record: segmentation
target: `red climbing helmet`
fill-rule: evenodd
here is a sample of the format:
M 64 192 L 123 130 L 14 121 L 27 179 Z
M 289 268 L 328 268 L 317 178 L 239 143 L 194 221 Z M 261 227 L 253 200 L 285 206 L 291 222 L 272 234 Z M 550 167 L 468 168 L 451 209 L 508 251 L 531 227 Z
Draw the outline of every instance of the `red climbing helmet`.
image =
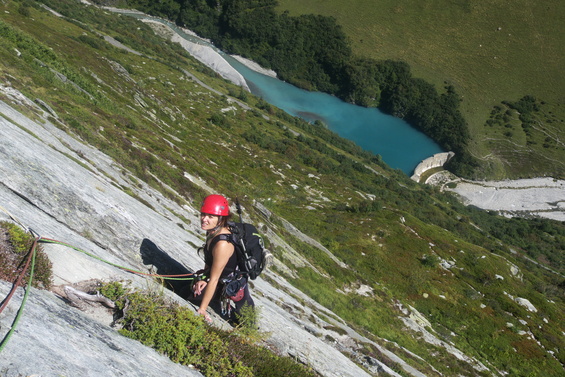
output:
M 201 209 L 201 213 L 203 213 L 220 216 L 229 216 L 229 205 L 227 200 L 224 196 L 220 195 L 213 194 L 206 197 L 203 202 Z

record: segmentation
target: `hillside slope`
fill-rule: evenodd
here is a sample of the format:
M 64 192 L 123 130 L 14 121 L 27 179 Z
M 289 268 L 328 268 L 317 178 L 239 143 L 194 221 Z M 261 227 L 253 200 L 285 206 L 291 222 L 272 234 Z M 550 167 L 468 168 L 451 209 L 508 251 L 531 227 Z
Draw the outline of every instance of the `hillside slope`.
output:
M 2 3 L 0 51 L 3 113 L 1 130 L 2 178 L 0 205 L 41 234 L 68 242 L 108 260 L 145 269 L 160 263 L 143 260 L 142 245 L 152 244 L 186 269 L 197 269 L 202 264 L 195 251 L 202 241 L 196 216 L 201 198 L 214 191 L 242 200 L 246 215 L 262 230 L 277 263 L 251 287 L 263 312 L 260 321 L 275 347 L 327 376 L 387 373 L 393 375 L 560 375 L 564 364 L 563 256 L 565 233 L 562 222 L 509 220 L 463 207 L 455 198 L 415 183 L 401 173 L 388 168 L 379 159 L 322 128 L 292 118 L 228 82 L 187 55 L 180 46 L 167 42 L 142 23 L 70 1 L 58 1 L 53 11 L 16 2 Z M 58 278 L 72 282 L 93 277 L 111 278 L 115 270 L 88 266 L 78 271 L 65 269 L 59 246 L 50 251 Z M 107 42 L 110 37 L 120 42 L 128 51 Z
M 482 179 L 500 179 L 544 176 L 563 177 L 565 149 L 563 143 L 565 132 L 564 78 L 561 73 L 565 58 L 562 47 L 565 42 L 561 29 L 565 6 L 562 1 L 531 2 L 524 0 L 510 2 L 490 1 L 437 1 L 433 2 L 407 1 L 400 4 L 396 1 L 382 0 L 372 2 L 358 1 L 280 0 L 279 12 L 289 11 L 291 15 L 318 14 L 335 18 L 349 38 L 355 55 L 380 60 L 391 59 L 408 63 L 414 75 L 442 88 L 446 84 L 453 85 L 462 99 L 461 109 L 469 125 L 472 137 L 469 147 L 470 152 L 483 163 L 476 175 Z M 517 116 L 507 102 L 516 102 L 528 94 L 541 102 L 541 111 L 535 115 L 533 127 Z

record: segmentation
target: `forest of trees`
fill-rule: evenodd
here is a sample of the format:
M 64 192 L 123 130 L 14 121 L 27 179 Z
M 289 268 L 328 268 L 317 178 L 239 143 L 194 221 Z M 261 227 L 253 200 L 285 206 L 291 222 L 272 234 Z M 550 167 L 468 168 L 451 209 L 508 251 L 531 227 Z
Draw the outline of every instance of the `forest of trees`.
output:
M 306 15 L 291 17 L 287 12 L 280 14 L 275 10 L 277 0 L 164 0 L 157 2 L 149 0 L 127 0 L 128 5 L 153 15 L 168 18 L 210 40 L 224 51 L 249 58 L 277 72 L 279 78 L 304 89 L 326 92 L 354 104 L 370 107 L 377 107 L 384 112 L 403 119 L 436 141 L 442 148 L 457 153 L 448 168 L 459 175 L 468 177 L 476 163 L 465 150 L 470 137 L 467 125 L 459 109 L 460 99 L 452 86 L 444 87 L 442 94 L 431 84 L 412 76 L 408 64 L 397 61 L 377 61 L 353 56 L 346 36 L 334 18 L 316 15 Z

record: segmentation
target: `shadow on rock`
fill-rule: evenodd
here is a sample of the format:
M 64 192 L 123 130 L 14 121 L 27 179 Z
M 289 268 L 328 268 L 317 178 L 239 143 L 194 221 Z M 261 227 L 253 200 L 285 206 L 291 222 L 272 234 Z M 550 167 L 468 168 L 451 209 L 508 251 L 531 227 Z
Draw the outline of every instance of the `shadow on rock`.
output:
M 155 273 L 161 275 L 171 275 L 190 274 L 194 273 L 179 262 L 172 258 L 164 251 L 158 247 L 155 243 L 148 239 L 143 239 L 140 249 L 140 254 L 145 265 L 153 265 L 156 269 Z M 196 297 L 192 294 L 192 280 L 176 280 L 166 279 L 166 287 L 170 289 L 179 296 L 195 305 L 199 306 L 202 296 Z M 221 304 L 217 293 L 208 306 L 221 317 L 225 319 L 222 315 Z
M 153 265 L 156 269 L 155 273 L 161 275 L 174 275 L 191 274 L 193 272 L 171 257 L 164 251 L 158 247 L 155 243 L 148 239 L 143 239 L 140 249 L 140 254 L 145 265 Z M 181 297 L 186 298 L 186 293 L 190 288 L 191 284 L 191 280 L 178 280 L 166 279 L 166 286 Z

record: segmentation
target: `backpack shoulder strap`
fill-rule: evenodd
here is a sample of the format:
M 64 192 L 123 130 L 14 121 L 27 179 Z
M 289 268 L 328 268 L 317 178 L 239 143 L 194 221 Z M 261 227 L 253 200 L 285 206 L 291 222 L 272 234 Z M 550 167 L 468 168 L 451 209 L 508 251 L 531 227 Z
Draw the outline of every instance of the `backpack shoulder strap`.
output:
M 216 236 L 215 236 L 210 243 L 210 250 L 213 250 L 213 248 L 217 243 L 218 242 L 222 240 L 225 241 L 227 241 L 235 245 L 236 243 L 233 234 L 220 234 Z
M 233 244 L 235 244 L 235 243 L 232 237 L 232 234 L 221 234 L 217 235 L 210 241 L 209 246 L 205 249 L 207 249 L 209 253 L 211 253 L 217 243 L 222 240 L 227 241 Z
M 219 234 L 218 237 L 217 235 L 213 241 L 215 243 L 216 243 L 221 240 L 227 241 L 233 243 L 233 238 L 232 234 Z

